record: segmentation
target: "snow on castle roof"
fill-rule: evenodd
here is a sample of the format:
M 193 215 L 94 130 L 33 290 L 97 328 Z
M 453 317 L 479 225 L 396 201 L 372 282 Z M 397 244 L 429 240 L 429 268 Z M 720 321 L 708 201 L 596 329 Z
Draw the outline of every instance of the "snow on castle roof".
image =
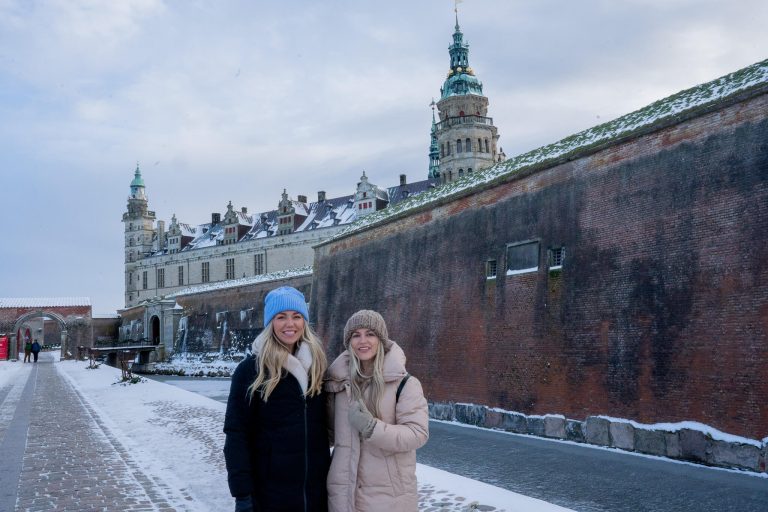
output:
M 507 180 L 513 175 L 536 166 L 552 164 L 604 145 L 621 138 L 633 135 L 680 118 L 681 115 L 709 107 L 726 98 L 754 89 L 768 86 L 768 60 L 764 60 L 714 80 L 677 93 L 621 117 L 570 136 L 552 144 L 538 148 L 483 170 L 476 171 L 454 181 L 405 200 L 357 220 L 331 238 L 318 244 L 320 246 L 369 228 L 412 213 L 429 205 L 435 205 L 450 199 L 454 199 Z
M 188 287 L 177 292 L 165 296 L 166 299 L 206 292 L 226 289 L 266 282 L 275 281 L 289 278 L 312 275 L 312 265 L 303 267 L 275 272 L 266 274 L 200 285 Z
M 47 307 L 62 307 L 85 306 L 91 306 L 90 297 L 64 297 L 42 298 L 32 297 L 34 298 L 0 298 L 0 308 L 24 308 Z

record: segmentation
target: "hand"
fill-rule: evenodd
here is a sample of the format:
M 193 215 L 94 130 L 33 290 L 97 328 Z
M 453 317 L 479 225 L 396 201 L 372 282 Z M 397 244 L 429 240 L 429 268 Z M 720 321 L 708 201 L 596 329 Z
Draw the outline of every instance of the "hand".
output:
M 254 512 L 253 502 L 251 496 L 241 497 L 235 498 L 236 502 L 235 508 L 235 512 Z
M 358 400 L 350 404 L 348 416 L 351 426 L 360 433 L 361 437 L 367 440 L 372 434 L 376 424 L 376 420 L 366 407 L 362 400 Z

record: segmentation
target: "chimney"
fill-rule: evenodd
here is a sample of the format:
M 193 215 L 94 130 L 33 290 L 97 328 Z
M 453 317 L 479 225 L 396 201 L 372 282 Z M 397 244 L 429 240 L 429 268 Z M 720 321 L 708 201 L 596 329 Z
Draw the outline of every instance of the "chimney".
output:
M 404 174 L 400 174 L 400 186 L 402 186 L 406 185 L 406 175 Z
M 220 213 L 212 213 L 211 216 L 211 220 L 212 224 L 216 224 L 220 223 L 221 220 Z
M 318 202 L 323 203 L 321 202 L 325 202 L 326 198 L 326 192 L 324 191 L 318 191 Z
M 157 232 L 158 246 L 158 250 L 162 251 L 165 246 L 165 230 L 164 221 L 160 220 L 157 223 Z
M 307 196 L 303 195 L 298 195 L 298 202 L 306 204 L 307 202 Z
M 241 210 L 242 214 L 247 214 L 247 207 L 241 207 Z

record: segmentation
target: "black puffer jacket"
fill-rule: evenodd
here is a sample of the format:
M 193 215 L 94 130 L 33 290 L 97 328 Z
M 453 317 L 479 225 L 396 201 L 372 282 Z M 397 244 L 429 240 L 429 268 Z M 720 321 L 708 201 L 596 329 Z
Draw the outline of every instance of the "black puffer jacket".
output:
M 305 398 L 298 380 L 290 373 L 283 370 L 283 376 L 265 404 L 257 392 L 250 401 L 247 395 L 247 388 L 255 379 L 257 372 L 255 357 L 250 356 L 239 364 L 233 375 L 226 413 L 224 429 L 226 436 L 224 449 L 230 492 L 235 497 L 252 495 L 256 511 L 301 511 L 310 512 L 327 510 L 326 478 L 330 462 L 325 401 L 325 394 Z

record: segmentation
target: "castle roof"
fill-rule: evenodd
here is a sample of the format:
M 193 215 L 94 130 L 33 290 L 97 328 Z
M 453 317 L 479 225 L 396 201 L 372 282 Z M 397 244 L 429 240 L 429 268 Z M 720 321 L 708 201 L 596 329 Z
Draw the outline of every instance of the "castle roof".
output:
M 689 116 L 697 115 L 733 98 L 737 99 L 749 94 L 762 94 L 768 92 L 768 59 L 708 82 L 677 93 L 616 119 L 570 136 L 559 141 L 522 154 L 486 169 L 468 173 L 457 180 L 400 202 L 362 218 L 330 239 L 318 244 L 322 245 L 374 226 L 383 224 L 444 202 L 468 195 L 507 180 L 517 174 L 530 171 L 589 154 L 629 137 L 657 130 L 664 126 L 674 125 Z
M 35 297 L 31 298 L 0 298 L 0 308 L 34 308 L 57 307 L 91 306 L 90 298 L 86 297 Z
M 317 202 L 306 203 L 290 200 L 296 214 L 305 217 L 301 224 L 294 229 L 294 233 L 350 224 L 357 220 L 357 210 L 354 203 L 354 195 L 346 195 Z M 280 212 L 276 209 L 253 215 L 249 215 L 241 211 L 233 211 L 239 224 L 251 228 L 237 241 L 239 242 L 274 236 L 278 233 L 279 228 L 278 217 Z M 217 223 L 206 223 L 193 227 L 188 224 L 176 223 L 184 237 L 193 237 L 190 242 L 182 247 L 181 252 L 220 245 L 224 240 L 224 219 Z M 434 188 L 434 180 L 425 180 L 380 190 L 381 197 L 389 202 L 389 207 L 406 199 Z M 153 255 L 164 255 L 166 251 L 154 251 Z

